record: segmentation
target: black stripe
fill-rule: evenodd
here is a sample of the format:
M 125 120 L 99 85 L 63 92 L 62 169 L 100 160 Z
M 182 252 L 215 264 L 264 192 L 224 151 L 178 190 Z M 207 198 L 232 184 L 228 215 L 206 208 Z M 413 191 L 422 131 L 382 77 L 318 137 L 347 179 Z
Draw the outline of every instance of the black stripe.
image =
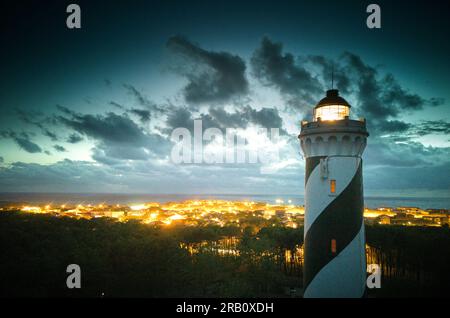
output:
M 360 163 L 358 169 L 351 182 L 337 198 L 329 204 L 313 223 L 306 234 L 304 246 L 305 259 L 304 272 L 304 289 L 306 289 L 317 273 L 335 257 L 353 240 L 360 230 L 363 223 L 363 199 L 362 176 L 362 164 Z M 336 253 L 331 253 L 331 240 L 336 239 Z
M 305 185 L 306 185 L 310 175 L 316 166 L 320 163 L 320 159 L 326 158 L 326 156 L 317 156 L 313 157 L 309 157 L 306 159 L 305 176 Z

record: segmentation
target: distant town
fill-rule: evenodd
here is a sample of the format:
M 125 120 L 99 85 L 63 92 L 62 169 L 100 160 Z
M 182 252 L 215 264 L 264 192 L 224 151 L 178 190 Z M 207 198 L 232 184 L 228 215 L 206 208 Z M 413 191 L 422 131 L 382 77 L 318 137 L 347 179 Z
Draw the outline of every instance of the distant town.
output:
M 151 224 L 167 226 L 175 224 L 193 226 L 215 225 L 220 226 L 239 226 L 242 221 L 251 218 L 264 226 L 282 226 L 296 228 L 303 226 L 304 220 L 304 206 L 300 206 L 279 200 L 272 204 L 262 202 L 244 201 L 210 200 L 187 200 L 180 202 L 169 202 L 163 203 L 151 202 L 133 205 L 109 204 L 69 204 L 55 205 L 51 204 L 39 205 L 27 205 L 22 203 L 6 204 L 0 207 L 0 211 L 19 211 L 25 213 L 50 214 L 60 217 L 62 216 L 88 219 L 105 217 L 112 218 L 122 222 L 133 220 L 147 224 Z M 422 209 L 415 207 L 381 207 L 376 209 L 365 208 L 364 215 L 366 224 L 377 224 L 388 225 L 448 227 L 450 222 L 450 209 Z

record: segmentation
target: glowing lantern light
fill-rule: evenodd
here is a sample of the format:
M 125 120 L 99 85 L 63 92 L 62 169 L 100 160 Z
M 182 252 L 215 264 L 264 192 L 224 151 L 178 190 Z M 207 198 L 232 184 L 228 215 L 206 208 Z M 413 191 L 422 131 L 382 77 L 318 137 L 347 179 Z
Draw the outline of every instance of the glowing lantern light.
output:
M 325 121 L 342 120 L 349 117 L 350 113 L 350 105 L 344 98 L 340 97 L 337 89 L 332 89 L 327 91 L 326 97 L 321 100 L 317 105 L 314 110 L 314 121 Z

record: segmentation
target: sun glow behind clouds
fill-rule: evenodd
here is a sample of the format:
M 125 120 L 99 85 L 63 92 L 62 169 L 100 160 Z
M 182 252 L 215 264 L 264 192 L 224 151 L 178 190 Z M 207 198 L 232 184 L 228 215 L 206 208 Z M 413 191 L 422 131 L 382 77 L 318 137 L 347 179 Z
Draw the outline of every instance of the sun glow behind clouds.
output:
M 416 138 L 412 139 L 422 144 L 427 147 L 431 146 L 432 147 L 441 147 L 445 148 L 446 147 L 450 147 L 450 140 L 448 135 L 426 135 L 428 136 L 423 136 Z
M 283 151 L 287 144 L 287 138 L 280 135 L 278 127 L 268 129 L 254 126 L 251 126 L 244 129 L 228 129 L 225 131 L 216 130 L 221 133 L 213 138 L 212 141 L 203 146 L 204 156 L 205 161 L 209 162 L 222 163 L 227 161 L 230 156 L 233 157 L 234 152 L 242 154 L 248 154 L 250 163 L 257 163 L 258 161 L 263 162 L 265 157 L 261 158 L 262 155 L 274 159 L 270 161 L 278 161 L 275 155 L 278 152 Z M 230 141 L 227 137 L 228 135 L 232 136 L 237 135 L 237 142 L 235 138 Z

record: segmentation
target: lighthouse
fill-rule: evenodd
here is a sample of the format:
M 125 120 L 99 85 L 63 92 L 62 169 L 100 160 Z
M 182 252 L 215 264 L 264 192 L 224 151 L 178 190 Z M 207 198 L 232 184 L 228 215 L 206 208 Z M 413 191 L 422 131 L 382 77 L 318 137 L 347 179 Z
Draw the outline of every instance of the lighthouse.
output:
M 311 298 L 321 297 L 344 298 L 362 297 L 365 293 L 366 275 L 365 237 L 363 217 L 364 203 L 363 199 L 362 154 L 365 148 L 368 135 L 365 119 L 350 119 L 350 104 L 340 96 L 338 90 L 332 89 L 326 92 L 326 96 L 315 106 L 312 121 L 302 121 L 299 138 L 301 148 L 306 159 L 305 184 L 304 264 L 304 297 Z

